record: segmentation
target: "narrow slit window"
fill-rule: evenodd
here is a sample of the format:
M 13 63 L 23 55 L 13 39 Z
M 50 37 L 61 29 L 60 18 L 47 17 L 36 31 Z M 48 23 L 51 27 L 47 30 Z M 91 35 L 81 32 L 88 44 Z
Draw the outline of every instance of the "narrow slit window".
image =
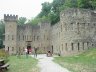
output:
M 73 43 L 72 42 L 71 45 L 73 51 L 74 49 Z
M 78 42 L 78 52 L 80 49 L 80 44 Z

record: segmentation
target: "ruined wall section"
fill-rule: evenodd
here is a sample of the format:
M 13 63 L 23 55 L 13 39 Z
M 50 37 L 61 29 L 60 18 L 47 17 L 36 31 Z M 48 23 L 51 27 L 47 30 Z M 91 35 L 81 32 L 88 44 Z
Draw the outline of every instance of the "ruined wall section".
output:
M 90 30 L 89 29 L 90 32 L 90 36 L 92 44 L 92 47 L 96 47 L 96 11 L 92 11 L 91 14 L 91 19 L 90 23 L 91 21 Z
M 36 25 L 34 26 L 32 26 L 32 48 L 39 48 L 38 50 L 40 50 L 40 30 L 40 26 Z
M 60 19 L 62 31 L 61 34 L 62 32 L 62 38 L 61 40 L 63 41 L 61 41 L 63 45 L 64 51 L 63 53 L 62 51 L 62 55 L 66 54 L 64 55 L 76 54 L 83 51 L 88 49 L 88 48 L 92 46 L 92 42 L 89 40 L 92 40 L 92 36 L 94 32 L 94 28 L 90 28 L 93 26 L 91 20 L 91 15 L 92 17 L 91 12 L 92 12 L 91 10 L 81 9 L 70 9 L 66 10 L 62 12 L 61 13 L 60 18 L 62 19 Z
M 50 29 L 51 25 L 50 27 L 50 22 L 46 22 L 48 21 L 44 22 L 46 21 L 39 23 L 40 27 L 40 39 L 41 43 L 40 46 L 42 51 L 40 52 L 45 53 L 48 51 L 50 51 Z
M 60 37 L 61 39 L 60 34 L 60 23 L 58 21 L 58 23 L 51 27 L 51 48 L 53 48 L 53 54 L 57 54 L 61 53 L 60 44 L 61 46 L 61 41 Z

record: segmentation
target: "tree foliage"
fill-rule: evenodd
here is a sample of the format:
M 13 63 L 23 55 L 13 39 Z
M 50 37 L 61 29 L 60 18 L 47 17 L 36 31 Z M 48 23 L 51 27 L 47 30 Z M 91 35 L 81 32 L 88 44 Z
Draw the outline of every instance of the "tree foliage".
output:
M 45 1 L 42 5 L 42 9 L 40 13 L 39 13 L 35 19 L 31 20 L 32 22 L 33 20 L 33 24 L 37 24 L 38 22 L 44 19 L 45 21 L 45 19 L 50 20 L 50 21 L 52 25 L 58 22 L 59 20 L 60 22 L 60 12 L 65 9 L 68 8 L 82 8 L 95 10 L 96 8 L 96 0 L 53 0 L 53 2 L 52 3 L 46 2 Z M 38 20 L 39 18 L 39 21 Z
M 20 17 L 17 22 L 19 23 L 17 24 L 25 24 L 26 20 L 27 21 L 26 17 Z
M 0 48 L 3 48 L 3 43 L 5 30 L 5 26 L 3 25 L 5 25 L 3 20 L 0 20 Z
M 44 16 L 48 16 L 48 15 L 50 12 L 51 8 L 51 4 L 49 2 L 46 2 L 42 3 L 42 12 L 41 10 L 40 14 L 38 14 L 37 18 L 40 17 L 40 18 Z

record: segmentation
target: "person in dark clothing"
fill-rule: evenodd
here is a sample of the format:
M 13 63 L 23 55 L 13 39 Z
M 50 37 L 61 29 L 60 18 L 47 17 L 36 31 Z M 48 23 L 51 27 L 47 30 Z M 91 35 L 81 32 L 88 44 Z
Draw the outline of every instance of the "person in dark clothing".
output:
M 37 57 L 37 52 L 38 48 L 34 48 L 34 57 Z

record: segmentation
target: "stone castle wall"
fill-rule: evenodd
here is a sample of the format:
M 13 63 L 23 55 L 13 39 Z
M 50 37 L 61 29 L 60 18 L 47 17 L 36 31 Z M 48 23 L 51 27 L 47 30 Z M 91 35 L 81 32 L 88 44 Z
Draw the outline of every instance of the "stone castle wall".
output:
M 28 43 L 30 43 L 32 48 L 37 47 L 39 48 L 39 53 L 46 53 L 47 51 L 51 51 L 52 53 L 61 55 L 63 56 L 77 54 L 81 52 L 83 52 L 89 49 L 89 48 L 96 47 L 96 13 L 94 11 L 86 9 L 78 9 L 70 8 L 72 9 L 67 9 L 61 12 L 60 15 L 60 22 L 52 26 L 51 27 L 50 22 L 46 21 L 47 22 L 42 22 L 37 25 L 34 26 L 29 24 L 21 25 L 17 25 L 16 21 L 18 16 L 10 15 L 4 15 L 4 19 L 6 23 L 5 28 L 5 48 L 7 51 L 9 46 L 9 53 L 17 53 L 19 50 L 22 54 L 25 47 L 26 48 Z M 14 40 L 8 40 L 8 34 L 11 38 L 13 34 L 14 36 Z M 13 51 L 12 49 L 13 47 Z M 12 42 L 9 42 L 10 41 Z
M 60 35 L 59 40 L 60 41 L 55 41 L 59 39 L 56 39 L 52 42 L 54 43 L 57 45 L 57 47 L 55 45 L 52 46 L 56 47 L 53 49 L 56 49 L 57 48 L 61 51 L 59 51 L 59 54 L 63 55 L 67 55 L 76 54 L 84 51 L 87 50 L 87 49 L 92 47 L 95 46 L 96 42 L 95 43 L 95 39 L 94 37 L 96 36 L 95 31 L 96 33 L 96 21 L 95 23 L 96 19 L 96 13 L 93 12 L 93 11 L 85 9 L 69 9 L 62 11 L 60 15 L 60 19 L 59 26 L 56 28 L 60 30 L 58 31 L 56 31 L 55 26 L 53 30 L 55 30 L 52 32 L 56 34 L 52 36 L 55 38 L 57 38 L 58 34 L 56 33 L 60 32 Z M 57 53 L 58 53 L 57 50 L 53 50 Z M 59 44 L 59 47 L 61 48 L 58 48 L 58 47 Z M 54 42 L 58 42 L 56 43 Z

